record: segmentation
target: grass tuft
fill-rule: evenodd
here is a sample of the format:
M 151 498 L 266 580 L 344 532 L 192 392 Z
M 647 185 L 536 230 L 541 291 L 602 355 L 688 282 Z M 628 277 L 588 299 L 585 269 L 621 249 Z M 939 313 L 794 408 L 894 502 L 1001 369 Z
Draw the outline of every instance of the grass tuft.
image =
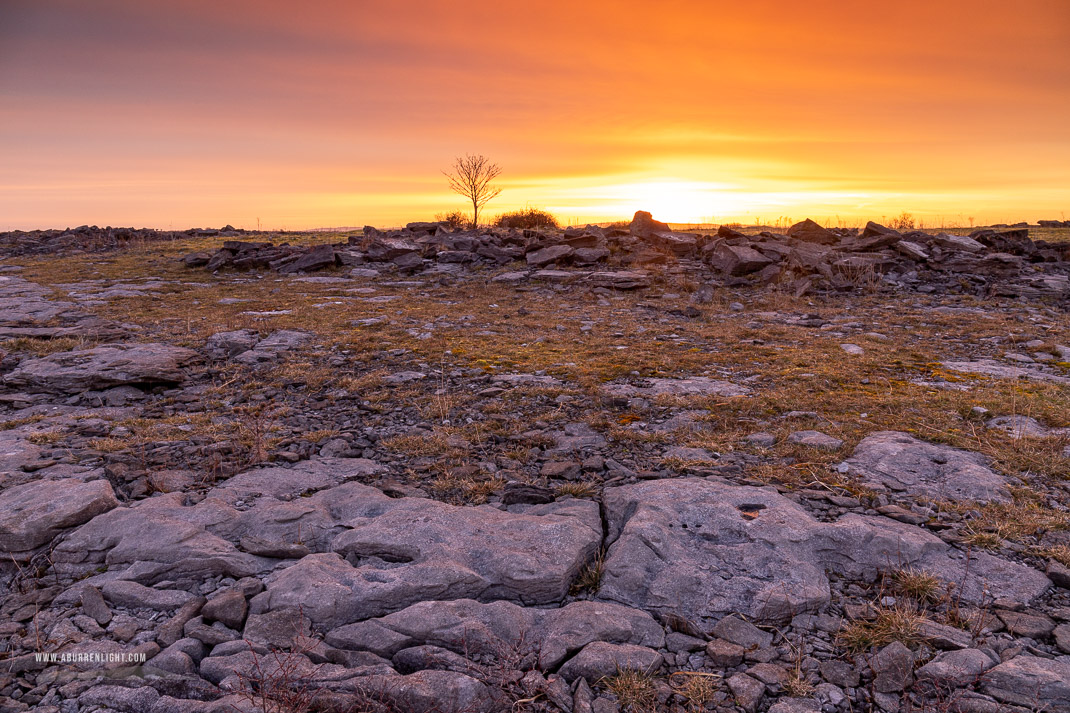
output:
M 937 600 L 941 591 L 941 581 L 935 576 L 929 573 L 909 567 L 895 570 L 890 573 L 889 577 L 896 590 L 919 603 L 932 602 Z
M 719 688 L 717 680 L 721 677 L 717 674 L 704 672 L 678 671 L 669 675 L 669 683 L 676 694 L 686 699 L 686 713 L 698 713 L 707 710 L 707 705 L 714 702 Z
M 593 594 L 598 591 L 604 571 L 606 552 L 604 548 L 599 550 L 594 559 L 586 565 L 572 585 L 569 592 L 574 596 L 585 593 Z
M 881 647 L 898 640 L 909 648 L 921 642 L 919 633 L 921 624 L 925 618 L 914 606 L 899 604 L 893 607 L 886 607 L 878 609 L 875 617 L 871 620 L 856 620 L 847 624 L 842 628 L 837 637 L 841 644 L 851 651 L 856 653 L 867 651 L 874 647 Z
M 612 676 L 603 679 L 599 682 L 617 698 L 618 705 L 623 713 L 653 713 L 656 709 L 658 700 L 657 689 L 652 676 L 647 672 L 631 669 L 620 670 Z

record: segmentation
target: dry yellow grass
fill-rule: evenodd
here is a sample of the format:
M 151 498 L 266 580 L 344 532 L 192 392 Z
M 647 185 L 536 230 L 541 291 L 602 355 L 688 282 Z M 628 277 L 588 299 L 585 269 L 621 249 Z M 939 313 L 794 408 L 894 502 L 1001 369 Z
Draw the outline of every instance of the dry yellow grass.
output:
M 921 624 L 925 618 L 914 605 L 900 604 L 892 607 L 880 607 L 871 620 L 860 619 L 849 622 L 838 632 L 837 639 L 842 645 L 852 652 L 863 652 L 875 647 L 881 647 L 896 641 L 911 647 L 922 641 L 919 634 Z
M 198 348 L 215 331 L 253 327 L 262 334 L 287 327 L 315 332 L 317 347 L 299 351 L 256 379 L 238 369 L 225 369 L 216 398 L 238 385 L 245 391 L 280 384 L 311 390 L 344 390 L 383 411 L 411 402 L 437 429 L 431 439 L 386 441 L 383 446 L 407 455 L 443 456 L 451 466 L 463 463 L 471 451 L 444 446 L 440 429 L 458 426 L 458 413 L 476 411 L 484 415 L 483 432 L 506 438 L 496 452 L 523 465 L 535 443 L 516 444 L 508 438 L 536 421 L 552 425 L 574 420 L 587 420 L 621 446 L 638 448 L 668 442 L 725 453 L 743 449 L 764 459 L 747 474 L 764 481 L 798 485 L 819 483 L 863 496 L 866 492 L 828 468 L 875 430 L 900 430 L 927 440 L 983 452 L 1002 472 L 1040 479 L 1065 477 L 1070 470 L 1061 439 L 1017 440 L 981 429 L 967 417 L 975 405 L 999 415 L 1026 413 L 1053 427 L 1070 425 L 1070 390 L 1056 384 L 989 379 L 957 373 L 939 366 L 942 359 L 965 353 L 998 357 L 1000 348 L 985 347 L 985 340 L 1042 338 L 1048 343 L 1065 343 L 1070 321 L 1064 313 L 1050 313 L 1042 324 L 1024 319 L 1015 307 L 962 314 L 933 310 L 940 298 L 867 294 L 796 297 L 775 291 L 719 291 L 694 320 L 666 316 L 689 305 L 689 292 L 698 287 L 693 276 L 660 276 L 652 290 L 599 297 L 586 292 L 525 291 L 489 281 L 495 270 L 456 286 L 398 284 L 393 276 L 334 284 L 309 283 L 288 276 L 228 273 L 217 276 L 184 268 L 176 259 L 190 250 L 216 248 L 219 238 L 149 245 L 78 261 L 45 257 L 21 260 L 26 277 L 52 286 L 83 279 L 125 280 L 148 276 L 174 281 L 165 298 L 122 298 L 91 308 L 101 317 L 143 325 L 143 339 L 163 339 Z M 650 409 L 695 409 L 705 414 L 695 429 L 673 434 L 638 432 L 627 427 L 652 415 L 633 410 L 609 411 L 603 405 L 602 385 L 615 379 L 702 374 L 748 384 L 753 394 L 743 398 L 659 398 Z M 563 380 L 562 387 L 514 387 L 491 399 L 478 399 L 435 373 L 472 368 L 487 374 L 540 371 Z M 841 451 L 828 453 L 786 444 L 785 436 L 802 428 L 815 428 L 845 441 Z M 433 373 L 425 382 L 391 387 L 382 380 L 388 373 L 422 363 Z M 816 315 L 834 327 L 849 321 L 864 325 L 850 334 L 787 323 L 786 316 Z M 741 437 L 760 428 L 778 436 L 779 443 L 768 451 L 744 444 Z M 791 411 L 817 411 L 818 421 L 782 419 Z M 847 340 L 865 348 L 863 355 L 846 356 L 839 345 Z M 990 307 L 985 301 L 956 296 L 956 307 Z M 307 235 L 300 242 L 341 242 L 340 235 Z M 747 301 L 744 313 L 733 313 L 727 305 L 738 298 Z M 346 290 L 371 287 L 380 302 Z M 345 367 L 328 366 L 325 356 L 344 355 Z M 244 313 L 263 309 L 288 313 L 264 317 Z M 453 431 L 472 441 L 475 427 Z M 368 317 L 380 320 L 366 327 L 354 323 Z M 686 469 L 697 464 L 669 462 L 669 466 Z M 224 297 L 246 301 L 220 305 Z M 969 390 L 939 388 L 940 382 Z
M 600 586 L 604 569 L 606 553 L 605 549 L 600 549 L 592 561 L 587 564 L 576 579 L 572 584 L 570 590 L 570 594 L 576 595 L 585 593 L 592 594 L 596 593 Z
M 652 676 L 648 672 L 627 669 L 618 671 L 615 675 L 600 680 L 600 684 L 614 695 L 623 713 L 654 713 L 658 702 L 657 689 Z
M 93 344 L 90 340 L 72 337 L 60 337 L 48 339 L 43 339 L 24 337 L 0 341 L 0 351 L 19 352 L 26 352 L 38 356 L 46 356 L 52 353 L 77 349 L 89 348 Z

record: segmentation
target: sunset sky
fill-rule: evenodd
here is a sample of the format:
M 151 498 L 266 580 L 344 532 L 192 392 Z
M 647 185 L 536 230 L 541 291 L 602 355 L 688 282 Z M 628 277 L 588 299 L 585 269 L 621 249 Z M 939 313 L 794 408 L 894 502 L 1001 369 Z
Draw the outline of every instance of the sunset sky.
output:
M 483 153 L 502 166 L 502 194 L 485 209 L 488 216 L 527 205 L 548 209 L 569 223 L 629 218 L 639 208 L 672 222 L 770 222 L 782 217 L 848 224 L 907 211 L 929 223 L 968 224 L 1070 217 L 1070 0 L 890 0 L 880 3 L 814 0 L 485 2 L 276 0 L 0 0 L 0 229 L 104 225 L 297 228 L 398 224 L 466 206 L 440 174 L 459 153 Z

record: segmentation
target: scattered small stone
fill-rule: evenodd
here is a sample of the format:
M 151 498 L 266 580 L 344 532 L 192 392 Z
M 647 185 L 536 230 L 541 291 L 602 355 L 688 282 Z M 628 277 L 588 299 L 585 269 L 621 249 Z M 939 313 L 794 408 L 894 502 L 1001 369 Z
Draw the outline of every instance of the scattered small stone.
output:
M 843 445 L 843 441 L 818 431 L 811 430 L 792 432 L 787 438 L 788 442 L 822 450 L 828 450 L 833 451 L 838 449 Z

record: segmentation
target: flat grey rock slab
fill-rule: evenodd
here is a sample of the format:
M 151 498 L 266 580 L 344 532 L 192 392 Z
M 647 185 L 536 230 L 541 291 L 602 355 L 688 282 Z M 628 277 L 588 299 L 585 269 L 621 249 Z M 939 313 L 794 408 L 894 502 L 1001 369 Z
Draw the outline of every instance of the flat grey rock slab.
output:
M 880 572 L 908 566 L 932 573 L 945 582 L 957 583 L 964 601 L 979 602 L 985 597 L 1005 597 L 1028 604 L 1051 586 L 1048 578 L 1036 570 L 978 551 L 968 556 L 925 530 L 886 518 L 848 514 L 833 522 L 819 522 L 801 506 L 770 489 L 731 485 L 713 478 L 682 478 L 647 482 L 605 490 L 604 499 L 610 543 L 598 597 L 657 614 L 679 616 L 698 624 L 709 624 L 730 613 L 740 613 L 756 621 L 782 621 L 802 612 L 818 610 L 830 601 L 828 570 L 852 580 L 873 581 Z
M 196 595 L 181 590 L 159 589 L 145 586 L 132 581 L 116 580 L 104 584 L 102 591 L 105 598 L 114 604 L 134 609 L 152 609 L 160 611 L 174 610 L 188 603 L 197 599 Z
M 582 422 L 566 423 L 561 430 L 550 431 L 545 434 L 554 440 L 554 446 L 549 452 L 554 454 L 575 453 L 599 449 L 606 445 L 606 439 L 596 430 L 586 423 Z
M 661 648 L 665 641 L 664 628 L 647 613 L 609 602 L 577 601 L 560 608 L 542 609 L 522 606 L 506 601 L 484 603 L 469 599 L 421 602 L 383 617 L 337 627 L 326 635 L 325 642 L 329 645 L 347 649 L 367 651 L 388 658 L 404 648 L 425 645 L 439 646 L 463 655 L 499 655 L 503 651 L 527 649 L 538 654 L 538 664 L 541 671 L 553 670 L 567 658 L 592 642 L 603 642 Z
M 268 466 L 252 469 L 236 475 L 224 481 L 209 492 L 209 497 L 233 505 L 239 502 L 250 504 L 262 497 L 276 500 L 291 501 L 297 497 L 329 489 L 355 479 L 362 478 L 385 472 L 387 468 L 378 462 L 364 458 L 345 458 L 319 457 L 299 462 L 291 467 Z
M 55 320 L 68 320 L 86 315 L 75 303 L 50 299 L 51 289 L 45 287 L 16 276 L 5 275 L 0 277 L 0 326 L 11 327 L 29 327 L 40 326 Z
M 1011 660 L 1000 664 L 986 673 L 982 680 L 982 690 L 1002 702 L 1027 707 L 1031 710 L 1056 711 L 1070 711 L 1070 662 L 1064 656 L 1060 659 L 1048 659 L 1027 655 L 1020 655 Z
M 244 329 L 231 331 L 215 333 L 206 340 L 205 349 L 208 356 L 213 359 L 228 359 L 254 348 L 260 341 L 259 333 L 255 330 Z
M 997 416 L 986 422 L 986 428 L 1001 431 L 1015 439 L 1028 438 L 1043 438 L 1051 436 L 1061 436 L 1070 434 L 1070 429 L 1062 428 L 1050 429 L 1032 417 L 1020 415 Z
M 583 280 L 593 286 L 611 289 L 631 290 L 649 287 L 652 281 L 650 274 L 644 271 L 601 271 L 588 273 Z
M 703 448 L 695 448 L 679 446 L 674 446 L 666 449 L 662 456 L 667 459 L 678 459 L 684 461 L 711 463 L 717 461 L 717 455 Z
M 255 346 L 232 357 L 234 361 L 250 366 L 255 366 L 276 361 L 285 353 L 304 345 L 312 339 L 311 333 L 298 330 L 278 330 L 262 340 L 256 342 Z
M 557 388 L 563 386 L 562 382 L 554 377 L 548 375 L 526 374 L 523 373 L 519 374 L 503 374 L 495 375 L 491 377 L 492 383 L 509 386 L 526 386 L 550 388 Z
M 14 430 L 0 431 L 0 486 L 8 484 L 9 476 L 19 469 L 26 465 L 37 462 L 40 458 L 41 448 L 27 440 L 30 433 L 22 429 Z
M 296 553 L 329 551 L 332 540 L 346 529 L 345 522 L 380 507 L 379 503 L 393 501 L 377 489 L 351 481 L 381 471 L 384 467 L 367 459 L 321 458 L 300 463 L 292 468 L 267 467 L 250 470 L 221 483 L 196 504 L 187 506 L 181 493 L 161 494 L 138 502 L 91 521 L 68 534 L 56 551 L 56 568 L 74 577 L 86 574 L 103 564 L 116 571 L 126 568 L 125 578 L 151 585 L 163 579 L 198 580 L 216 573 L 237 577 L 273 571 L 281 560 L 287 560 Z M 242 551 L 243 542 L 252 542 L 250 553 Z
M 268 579 L 266 591 L 253 599 L 253 614 L 288 606 L 300 606 L 313 622 L 335 627 L 389 613 L 424 600 L 472 598 L 487 600 L 504 599 L 530 605 L 550 604 L 564 599 L 573 580 L 596 553 L 601 543 L 602 530 L 597 503 L 576 500 L 532 506 L 522 514 L 506 512 L 490 506 L 459 507 L 423 498 L 390 499 L 373 488 L 348 483 L 344 488 L 364 488 L 366 498 L 344 522 L 345 531 L 333 539 L 330 553 L 313 554 Z
M 787 442 L 821 450 L 835 451 L 843 444 L 842 440 L 816 430 L 805 430 L 791 433 L 787 438 Z
M 558 673 L 568 682 L 581 677 L 593 684 L 607 677 L 612 676 L 622 671 L 637 671 L 652 675 L 663 665 L 664 659 L 661 654 L 651 648 L 629 644 L 617 644 L 597 641 L 588 645 L 564 664 Z
M 965 361 L 943 362 L 942 367 L 956 371 L 1003 379 L 1026 379 L 1070 384 L 1070 378 L 1064 377 L 1033 369 L 1006 365 L 990 359 L 983 359 L 974 361 Z
M 193 350 L 160 343 L 140 344 L 110 344 L 89 349 L 54 353 L 45 357 L 24 361 L 4 378 L 5 384 L 20 388 L 57 393 L 79 393 L 84 391 L 133 384 L 147 385 L 163 383 L 168 384 L 183 383 L 186 378 L 186 368 L 199 358 Z
M 47 543 L 63 530 L 81 525 L 119 505 L 109 481 L 101 479 L 86 482 L 70 479 L 49 481 L 36 481 L 8 488 L 0 492 L 0 551 L 10 553 L 28 551 Z
M 380 673 L 372 671 L 357 671 L 343 681 L 330 683 L 330 689 L 358 694 L 376 702 L 382 702 L 387 710 L 410 711 L 425 711 L 439 713 L 495 713 L 511 709 L 512 705 L 495 687 L 486 685 L 472 677 L 460 672 L 430 669 L 426 669 L 406 675 L 402 675 L 392 671 Z
M 639 386 L 631 384 L 607 384 L 602 390 L 610 396 L 631 397 L 637 396 L 652 397 L 663 396 L 686 397 L 700 397 L 704 396 L 723 397 L 740 397 L 749 394 L 749 389 L 724 380 L 712 379 L 708 377 L 699 376 L 679 379 L 665 378 L 654 378 L 646 380 L 646 386 Z
M 1005 478 L 988 467 L 986 459 L 977 453 L 922 441 L 902 432 L 883 431 L 872 433 L 861 441 L 850 458 L 845 461 L 848 473 L 859 478 L 864 485 L 882 492 L 904 493 L 912 497 L 927 496 L 932 498 L 984 502 L 1007 502 L 1010 498 Z
M 261 569 L 255 557 L 240 552 L 228 541 L 207 531 L 204 520 L 209 520 L 207 508 L 182 506 L 182 494 L 172 493 L 140 501 L 130 506 L 112 509 L 69 533 L 53 552 L 56 570 L 62 574 L 79 576 L 90 573 L 103 564 L 113 571 L 125 571 L 124 577 L 142 584 L 151 585 L 163 580 L 201 581 L 213 575 L 226 575 L 238 578 L 254 574 Z M 217 510 L 215 514 L 225 517 L 233 514 Z
M 982 674 L 996 665 L 999 661 L 994 661 L 989 655 L 978 649 L 962 649 L 942 653 L 918 669 L 915 673 L 919 680 L 930 680 L 939 685 L 967 686 L 972 682 L 979 679 Z
M 521 282 L 528 278 L 528 272 L 513 271 L 509 271 L 496 276 L 490 281 L 495 282 L 513 284 Z

